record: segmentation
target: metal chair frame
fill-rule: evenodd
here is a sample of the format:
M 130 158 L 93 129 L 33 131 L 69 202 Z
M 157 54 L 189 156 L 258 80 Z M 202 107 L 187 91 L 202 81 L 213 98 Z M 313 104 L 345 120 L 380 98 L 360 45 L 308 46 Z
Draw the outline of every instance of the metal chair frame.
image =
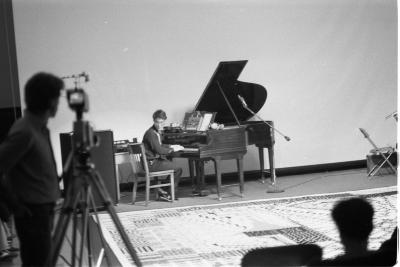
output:
M 372 177 L 377 174 L 380 169 L 382 168 L 385 163 L 387 163 L 394 174 L 397 174 L 397 170 L 389 160 L 392 155 L 396 152 L 394 148 L 390 147 L 386 147 L 380 148 L 372 141 L 365 129 L 361 128 L 359 128 L 361 132 L 362 132 L 364 136 L 371 144 L 374 148 L 375 149 L 370 150 L 370 153 L 380 155 L 382 158 L 378 163 L 374 165 L 368 173 L 367 176 L 371 178 Z M 385 153 L 389 153 L 386 157 Z

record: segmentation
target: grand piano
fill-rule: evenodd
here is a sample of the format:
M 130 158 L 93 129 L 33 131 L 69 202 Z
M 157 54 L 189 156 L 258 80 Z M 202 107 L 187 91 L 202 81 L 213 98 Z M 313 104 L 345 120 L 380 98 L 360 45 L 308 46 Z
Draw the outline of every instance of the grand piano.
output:
M 214 122 L 225 125 L 224 129 L 218 130 L 209 130 L 204 132 L 186 131 L 171 132 L 166 130 L 163 134 L 163 144 L 179 144 L 185 147 L 185 151 L 175 152 L 172 156 L 188 158 L 190 175 L 194 178 L 194 169 L 196 169 L 197 191 L 204 188 L 204 161 L 213 160 L 215 167 L 218 199 L 221 200 L 221 178 L 220 161 L 227 159 L 236 159 L 239 176 L 240 193 L 243 197 L 243 157 L 247 150 L 247 145 L 254 145 L 258 146 L 260 165 L 261 181 L 265 182 L 264 165 L 264 148 L 268 148 L 271 179 L 275 180 L 274 155 L 274 132 L 264 121 L 248 121 L 253 115 L 243 107 L 238 95 L 244 98 L 249 108 L 256 113 L 261 109 L 267 99 L 267 90 L 262 86 L 257 84 L 239 81 L 238 78 L 247 63 L 247 60 L 229 61 L 220 62 L 213 74 L 193 111 L 211 112 L 215 114 Z M 273 121 L 266 122 L 273 127 Z

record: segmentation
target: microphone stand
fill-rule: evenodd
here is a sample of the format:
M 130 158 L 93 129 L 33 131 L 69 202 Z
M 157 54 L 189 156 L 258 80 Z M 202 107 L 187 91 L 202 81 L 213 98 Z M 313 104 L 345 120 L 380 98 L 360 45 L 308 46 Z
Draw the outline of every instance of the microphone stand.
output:
M 244 99 L 239 94 L 238 97 L 244 108 L 248 111 L 254 116 L 270 127 L 270 129 L 277 132 L 282 136 L 284 137 L 286 141 L 290 141 L 291 140 L 290 137 L 286 136 L 258 115 L 249 108 L 248 107 Z M 278 187 L 276 183 L 276 176 L 274 171 L 272 171 L 271 174 L 271 184 L 267 185 L 267 193 L 279 193 L 284 192 L 284 190 Z

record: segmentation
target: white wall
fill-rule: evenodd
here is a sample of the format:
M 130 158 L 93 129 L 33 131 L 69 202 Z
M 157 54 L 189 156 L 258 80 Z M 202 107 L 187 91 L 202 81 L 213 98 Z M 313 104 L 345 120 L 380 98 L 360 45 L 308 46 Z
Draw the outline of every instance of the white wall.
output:
M 357 127 L 365 127 L 378 145 L 394 145 L 396 141 L 396 125 L 393 119 L 385 120 L 385 116 L 397 109 L 397 8 L 395 0 L 219 0 L 212 1 L 188 0 L 107 0 L 66 0 L 62 1 L 38 0 L 13 0 L 18 63 L 21 88 L 32 74 L 41 70 L 49 71 L 61 76 L 86 71 L 90 73 L 90 82 L 83 85 L 90 98 L 90 111 L 86 117 L 98 129 L 113 129 L 115 140 L 142 136 L 152 122 L 151 116 L 154 110 L 161 108 L 169 114 L 168 122 L 181 122 L 184 112 L 193 109 L 219 61 L 249 59 L 248 63 L 239 80 L 261 84 L 268 89 L 268 99 L 258 115 L 274 121 L 277 128 L 293 139 L 289 142 L 276 135 L 276 167 L 285 167 L 337 162 L 363 159 L 371 147 Z M 61 161 L 58 133 L 71 131 L 74 115 L 63 100 L 58 115 L 50 124 L 53 142 L 59 165 Z M 258 169 L 256 148 L 250 148 L 245 160 L 245 170 Z M 235 170 L 233 163 L 225 162 L 223 168 L 227 173 Z

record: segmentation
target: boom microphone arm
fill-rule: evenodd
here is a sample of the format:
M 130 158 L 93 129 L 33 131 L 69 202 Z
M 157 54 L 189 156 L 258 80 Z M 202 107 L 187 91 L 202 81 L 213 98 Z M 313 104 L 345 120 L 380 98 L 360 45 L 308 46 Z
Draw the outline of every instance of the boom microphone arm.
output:
M 247 104 L 242 96 L 238 95 L 237 96 L 242 104 L 243 107 L 251 113 L 251 114 L 259 119 L 269 126 L 272 129 L 278 133 L 285 138 L 286 141 L 290 141 L 291 140 L 290 137 L 289 137 L 285 135 L 270 124 L 267 122 L 262 118 L 255 113 L 249 108 L 248 108 Z
M 60 78 L 63 79 L 80 79 L 78 78 L 83 77 L 85 82 L 88 82 L 89 80 L 89 74 L 87 72 L 83 71 L 82 73 L 70 75 L 64 76 Z

